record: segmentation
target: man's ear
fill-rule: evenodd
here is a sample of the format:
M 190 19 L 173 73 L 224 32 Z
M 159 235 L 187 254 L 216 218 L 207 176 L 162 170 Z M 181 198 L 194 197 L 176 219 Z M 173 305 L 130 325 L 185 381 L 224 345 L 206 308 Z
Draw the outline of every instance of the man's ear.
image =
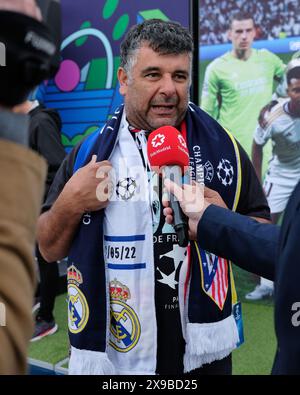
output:
M 119 91 L 121 95 L 125 96 L 127 92 L 128 80 L 128 76 L 124 68 L 120 67 L 119 67 L 117 72 L 117 76 L 119 81 L 120 87 L 119 86 Z

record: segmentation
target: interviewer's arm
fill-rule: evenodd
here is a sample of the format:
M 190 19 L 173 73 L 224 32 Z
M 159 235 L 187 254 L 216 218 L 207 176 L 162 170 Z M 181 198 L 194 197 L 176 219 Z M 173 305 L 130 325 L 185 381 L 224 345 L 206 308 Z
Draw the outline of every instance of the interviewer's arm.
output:
M 230 211 L 214 205 L 210 205 L 205 211 L 198 224 L 197 237 L 200 243 L 201 247 L 215 254 L 229 259 L 242 268 L 246 270 L 272 280 L 274 279 L 275 266 L 279 242 L 280 227 L 269 224 L 261 224 L 250 218 Z
M 197 240 L 202 248 L 224 258 L 229 259 L 241 268 L 269 279 L 274 279 L 276 255 L 278 249 L 280 228 L 278 226 L 269 224 L 262 224 L 251 218 L 228 210 L 222 199 L 218 193 L 214 191 L 195 183 L 191 185 L 185 185 L 181 188 L 169 180 L 165 180 L 165 186 L 168 191 L 174 194 L 179 201 L 184 213 L 188 216 L 189 222 L 189 236 L 191 240 Z M 164 201 L 164 213 L 167 223 L 171 224 L 173 220 L 173 215 L 172 210 L 169 206 L 168 201 Z

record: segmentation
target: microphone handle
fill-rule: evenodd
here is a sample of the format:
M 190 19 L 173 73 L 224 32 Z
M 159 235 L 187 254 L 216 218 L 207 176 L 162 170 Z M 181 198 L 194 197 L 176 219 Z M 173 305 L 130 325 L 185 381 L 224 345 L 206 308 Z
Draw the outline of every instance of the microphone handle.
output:
M 173 211 L 173 226 L 176 232 L 178 238 L 178 242 L 179 246 L 184 247 L 188 245 L 189 238 L 188 237 L 188 220 L 182 210 L 178 201 L 172 193 L 170 195 L 170 206 Z M 180 167 L 176 165 L 168 165 L 170 166 L 165 166 L 163 170 L 163 174 L 164 178 L 167 178 L 174 182 L 181 187 L 182 183 L 182 173 Z
M 178 201 L 174 199 L 176 198 L 174 196 L 171 192 L 170 197 L 170 207 L 172 208 L 173 212 L 173 226 L 176 232 L 178 238 L 178 242 L 179 246 L 184 247 L 188 245 L 189 238 L 188 237 L 188 223 L 187 218 L 183 212 Z

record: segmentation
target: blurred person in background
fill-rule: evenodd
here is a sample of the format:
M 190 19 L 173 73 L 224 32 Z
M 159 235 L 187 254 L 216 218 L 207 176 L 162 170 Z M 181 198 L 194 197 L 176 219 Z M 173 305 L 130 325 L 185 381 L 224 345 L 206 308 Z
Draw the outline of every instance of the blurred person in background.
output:
M 0 0 L 0 42 L 4 44 L 6 64 L 0 66 L 0 174 L 1 186 L 0 209 L 0 298 L 1 305 L 0 348 L 0 374 L 24 374 L 27 370 L 27 348 L 33 331 L 32 304 L 35 287 L 35 269 L 33 255 L 35 239 L 36 220 L 39 214 L 43 197 L 46 172 L 46 165 L 44 160 L 28 148 L 28 134 L 29 120 L 26 115 L 13 113 L 11 108 L 24 101 L 31 90 L 45 79 L 51 77 L 58 68 L 52 61 L 52 56 L 55 51 L 55 47 L 48 29 L 41 21 L 41 13 L 34 0 Z M 41 45 L 37 48 L 36 39 Z

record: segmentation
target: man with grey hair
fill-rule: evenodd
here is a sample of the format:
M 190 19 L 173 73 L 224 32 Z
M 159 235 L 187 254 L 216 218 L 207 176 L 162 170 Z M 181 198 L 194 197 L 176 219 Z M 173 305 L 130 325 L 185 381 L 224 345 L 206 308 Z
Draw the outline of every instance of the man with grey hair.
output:
M 52 185 L 38 225 L 38 235 L 40 250 L 48 262 L 69 256 L 68 281 L 69 334 L 71 345 L 69 372 L 75 374 L 178 374 L 186 372 L 201 374 L 231 374 L 231 352 L 241 340 L 233 314 L 237 301 L 230 263 L 199 248 L 198 244 L 191 241 L 188 248 L 180 247 L 173 227 L 165 224 L 162 208 L 162 195 L 161 178 L 150 171 L 147 150 L 147 138 L 150 131 L 168 125 L 178 128 L 187 144 L 190 156 L 190 176 L 193 180 L 208 184 L 219 192 L 229 208 L 262 221 L 269 221 L 269 213 L 265 198 L 249 159 L 236 141 L 218 123 L 189 101 L 193 40 L 189 32 L 178 23 L 153 19 L 131 27 L 121 46 L 121 65 L 118 71 L 120 90 L 125 102 L 100 131 L 95 132 L 75 147 L 63 163 Z

